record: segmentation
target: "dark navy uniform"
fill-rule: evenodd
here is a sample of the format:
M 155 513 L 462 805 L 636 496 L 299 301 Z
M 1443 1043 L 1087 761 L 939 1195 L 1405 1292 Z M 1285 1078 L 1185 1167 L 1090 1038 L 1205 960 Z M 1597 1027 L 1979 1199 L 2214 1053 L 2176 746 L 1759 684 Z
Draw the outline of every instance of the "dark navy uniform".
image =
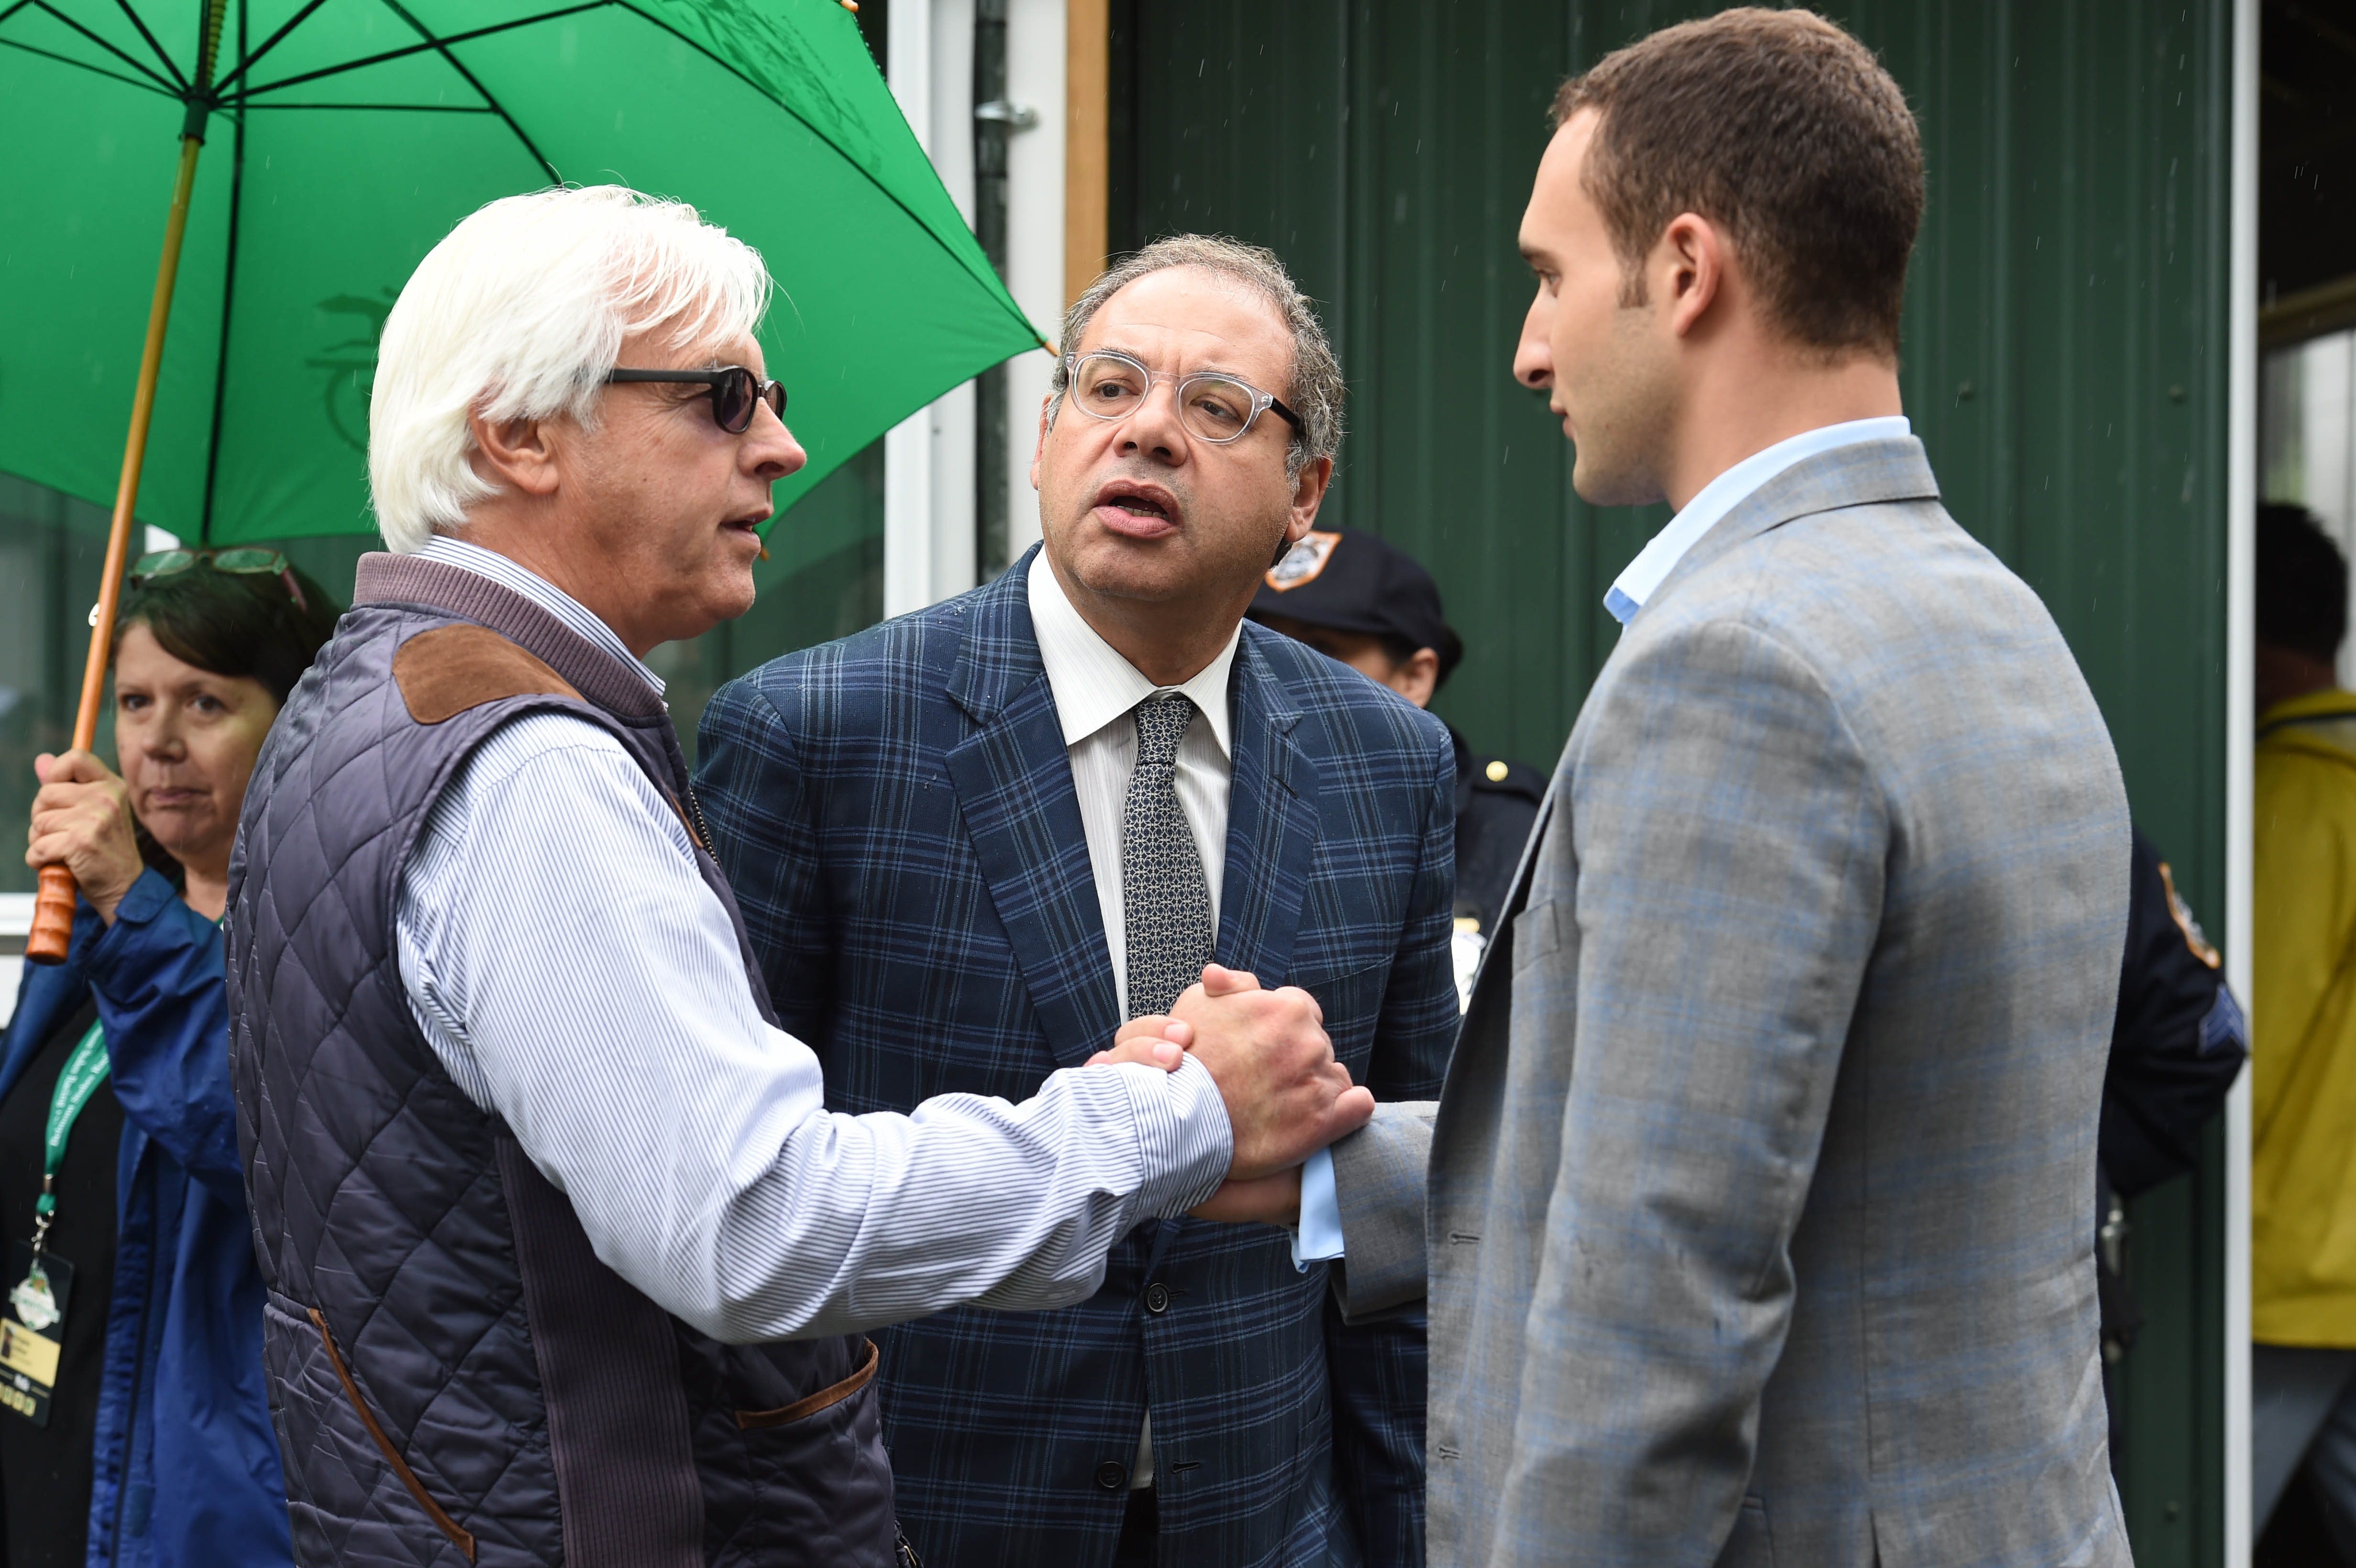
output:
M 1462 656 L 1462 642 L 1445 622 L 1436 581 L 1419 563 L 1376 535 L 1337 528 L 1311 532 L 1269 571 L 1248 613 L 1381 678 L 1352 655 L 1364 655 L 1389 669 L 1405 668 L 1424 649 L 1437 655 L 1434 690 Z M 1456 762 L 1456 949 L 1461 997 L 1495 923 L 1547 785 L 1545 775 L 1528 765 L 1472 752 L 1465 739 L 1451 729 Z M 1381 646 L 1379 656 L 1366 650 L 1367 638 Z
M 1537 769 L 1498 758 L 1474 755 L 1463 737 L 1451 730 L 1456 757 L 1456 879 L 1455 912 L 1461 931 L 1468 919 L 1476 923 L 1470 930 L 1484 938 L 1491 934 L 1524 848 L 1536 821 L 1547 781 Z
M 2202 1128 L 2221 1107 L 2248 1053 L 2247 1030 L 2241 1010 L 2223 980 L 2220 956 L 2174 888 L 2171 873 L 2154 846 L 2138 832 L 2133 835 L 2129 919 L 2112 1046 L 2104 1081 L 2098 1147 L 2096 1253 L 2105 1392 L 2113 1406 L 2112 1447 L 2115 1466 L 2123 1439 L 2113 1383 L 2143 1319 L 2128 1285 L 2126 1200 L 2197 1164 Z

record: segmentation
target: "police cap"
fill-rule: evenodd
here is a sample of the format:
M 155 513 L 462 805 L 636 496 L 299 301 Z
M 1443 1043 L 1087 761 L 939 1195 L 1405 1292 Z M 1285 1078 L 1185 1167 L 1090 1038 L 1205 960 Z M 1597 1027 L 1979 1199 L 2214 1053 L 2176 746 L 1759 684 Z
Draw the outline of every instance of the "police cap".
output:
M 1268 571 L 1249 607 L 1252 616 L 1279 616 L 1332 630 L 1399 639 L 1412 648 L 1434 647 L 1444 655 L 1462 645 L 1445 624 L 1437 583 L 1419 562 L 1378 536 L 1348 528 L 1312 530 Z

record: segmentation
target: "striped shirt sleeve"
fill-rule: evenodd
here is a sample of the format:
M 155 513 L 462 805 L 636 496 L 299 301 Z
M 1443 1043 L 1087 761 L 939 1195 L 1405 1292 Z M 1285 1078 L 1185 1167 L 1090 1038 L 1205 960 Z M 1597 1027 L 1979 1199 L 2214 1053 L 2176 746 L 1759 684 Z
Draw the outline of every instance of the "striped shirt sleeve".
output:
M 1184 1212 L 1216 1189 L 1231 1158 L 1231 1132 L 1215 1083 L 1191 1057 L 1175 1074 L 1136 1065 L 1062 1070 L 1022 1104 L 975 1095 L 939 1096 L 907 1114 L 839 1115 L 824 1109 L 821 1068 L 809 1047 L 760 1018 L 724 907 L 701 880 L 681 824 L 616 740 L 564 714 L 535 714 L 504 726 L 484 743 L 435 805 L 405 876 L 396 910 L 401 971 L 414 1015 L 439 1059 L 475 1104 L 504 1119 L 535 1165 L 568 1196 L 600 1258 L 672 1314 L 716 1338 L 736 1342 L 852 1332 L 969 1303 L 1025 1311 L 1069 1305 L 1098 1288 L 1108 1246 L 1144 1218 Z

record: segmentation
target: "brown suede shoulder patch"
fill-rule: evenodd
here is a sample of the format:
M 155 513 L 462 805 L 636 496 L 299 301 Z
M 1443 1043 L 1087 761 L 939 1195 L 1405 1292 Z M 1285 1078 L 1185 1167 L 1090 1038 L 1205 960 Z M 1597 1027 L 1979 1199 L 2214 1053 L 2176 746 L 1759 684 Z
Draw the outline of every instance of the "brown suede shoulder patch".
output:
M 423 725 L 435 725 L 487 702 L 525 695 L 554 695 L 580 699 L 580 693 L 547 664 L 498 633 L 479 625 L 454 624 L 425 632 L 408 639 L 396 652 L 391 668 L 411 718 Z

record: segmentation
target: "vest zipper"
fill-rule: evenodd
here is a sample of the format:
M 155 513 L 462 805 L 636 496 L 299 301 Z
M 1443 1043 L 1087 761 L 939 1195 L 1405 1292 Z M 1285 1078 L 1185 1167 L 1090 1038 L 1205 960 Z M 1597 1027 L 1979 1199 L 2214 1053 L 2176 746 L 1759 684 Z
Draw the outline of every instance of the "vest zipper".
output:
M 701 806 L 700 801 L 691 781 L 685 785 L 688 803 L 694 817 L 695 828 L 706 852 L 716 859 L 716 842 Z

